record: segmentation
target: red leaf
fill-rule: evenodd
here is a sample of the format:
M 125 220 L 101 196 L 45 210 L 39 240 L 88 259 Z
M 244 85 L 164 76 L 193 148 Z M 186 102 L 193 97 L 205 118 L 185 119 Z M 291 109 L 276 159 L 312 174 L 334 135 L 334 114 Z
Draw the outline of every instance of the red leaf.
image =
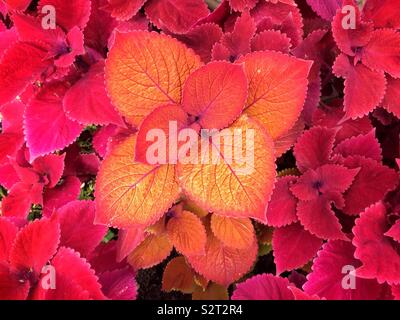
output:
M 287 35 L 291 40 L 293 47 L 296 47 L 303 40 L 303 20 L 299 9 L 293 2 L 289 0 L 287 4 L 282 1 L 271 3 L 273 2 L 260 1 L 255 8 L 251 9 L 251 14 L 255 21 L 257 26 L 257 30 L 260 32 L 268 29 L 279 30 Z
M 366 19 L 370 19 L 373 21 L 376 28 L 389 28 L 400 29 L 400 0 L 368 0 L 365 4 L 364 9 L 363 9 Z
M 388 72 L 393 78 L 400 78 L 400 35 L 395 29 L 384 29 L 382 30 L 375 30 L 372 34 L 371 39 L 363 50 L 362 53 L 362 62 L 372 70 Z
M 127 268 L 115 270 L 103 273 L 99 278 L 99 282 L 101 283 L 103 292 L 109 299 L 116 300 L 135 300 L 137 295 L 138 288 L 137 284 L 135 280 L 135 273 L 129 267 L 125 267 Z
M 124 126 L 124 123 L 122 119 L 115 109 L 107 95 L 104 82 L 104 61 L 99 61 L 99 62 L 91 66 L 90 70 L 76 83 L 66 92 L 63 101 L 63 106 L 68 117 L 82 124 L 88 125 L 92 124 L 101 125 L 114 124 Z
M 373 159 L 379 162 L 383 161 L 382 160 L 382 150 L 378 140 L 375 136 L 375 130 L 371 130 L 368 134 L 364 135 L 360 135 L 352 137 L 343 141 L 335 147 L 334 152 L 335 154 L 339 154 L 343 157 L 352 156 L 362 156 Z
M 28 7 L 31 1 L 32 0 L 5 0 L 4 2 L 6 3 L 7 7 L 8 10 L 13 11 L 11 10 L 20 11 L 25 11 Z
M 43 179 L 45 179 L 45 185 L 49 188 L 55 187 L 61 178 L 64 170 L 64 164 L 65 154 L 61 155 L 50 154 L 42 157 L 37 158 L 33 161 L 32 166 L 33 170 Z M 24 180 L 22 176 L 22 180 Z
M 342 0 L 307 0 L 307 2 L 318 15 L 324 19 L 330 21 L 334 17 L 337 10 L 338 9 L 342 7 Z
M 27 143 L 30 150 L 30 156 L 32 160 L 39 156 L 47 154 L 57 150 L 60 150 L 72 143 L 79 135 L 83 127 L 76 122 L 69 119 L 65 114 L 62 105 L 62 98 L 66 89 L 62 83 L 55 83 L 44 88 L 38 94 L 29 104 L 26 109 L 24 124 Z
M 398 182 L 398 177 L 395 171 L 379 163 L 372 159 L 357 156 L 355 157 L 349 157 L 344 160 L 343 164 L 349 168 L 361 168 L 352 185 L 345 194 L 345 201 L 346 205 L 343 211 L 348 214 L 352 215 L 356 215 L 363 211 L 367 207 L 382 199 L 386 193 L 394 189 Z
M 297 208 L 297 215 L 301 223 L 304 227 L 304 229 L 322 239 L 341 240 L 347 240 L 347 238 L 342 231 L 342 227 L 339 221 L 331 207 L 331 200 L 324 196 L 321 196 L 314 200 L 306 201 L 299 201 Z
M 229 60 L 231 61 L 235 60 L 241 56 L 246 54 L 251 51 L 251 41 L 256 31 L 256 26 L 253 19 L 248 12 L 243 12 L 240 17 L 237 18 L 232 32 L 226 33 L 221 37 L 221 43 L 224 47 L 228 49 L 229 53 Z
M 311 169 L 305 172 L 298 180 L 296 184 L 292 185 L 290 189 L 295 196 L 300 200 L 305 201 L 314 200 L 318 198 L 319 196 L 345 192 L 352 184 L 359 171 L 358 167 L 354 169 L 349 169 L 344 166 L 335 164 L 326 164 L 314 170 Z
M 225 62 L 213 62 L 201 67 L 189 76 L 184 86 L 183 91 L 182 105 L 184 110 L 189 114 L 197 117 L 199 123 L 202 128 L 213 129 L 222 129 L 228 126 L 236 120 L 242 112 L 247 96 L 247 80 L 242 66 L 232 64 Z
M 269 226 L 280 227 L 285 226 L 297 221 L 296 210 L 297 203 L 297 199 L 293 195 L 290 190 L 291 185 L 297 181 L 297 177 L 291 176 L 286 176 L 278 179 L 275 186 L 271 199 L 268 205 L 268 209 L 266 215 L 267 219 L 267 223 Z
M 394 79 L 390 77 L 387 77 L 387 88 L 385 97 L 382 103 L 382 104 L 385 108 L 387 110 L 392 113 L 398 118 L 400 118 L 400 79 Z
M 27 281 L 20 281 L 16 275 L 10 270 L 7 264 L 0 263 L 0 300 L 23 300 L 27 299 L 29 293 L 30 287 L 30 283 Z
M 355 66 L 351 65 L 348 57 L 342 54 L 337 57 L 333 67 L 333 72 L 338 76 L 345 78 L 345 88 L 344 92 L 345 96 L 344 101 L 344 105 L 347 117 L 354 119 L 361 117 L 367 114 L 380 104 L 384 96 L 386 88 L 386 81 L 384 73 L 373 71 L 359 63 Z
M 371 39 L 374 27 L 373 23 L 369 22 L 365 22 L 361 20 L 360 11 L 357 6 L 354 5 L 353 7 L 356 11 L 356 28 L 344 28 L 343 23 L 348 15 L 347 11 L 338 10 L 332 22 L 333 35 L 336 43 L 342 52 L 350 56 L 356 56 L 356 54 L 358 59 L 359 52 L 357 50 L 366 46 Z
M 100 300 L 105 299 L 105 297 L 101 290 L 101 286 L 96 275 L 94 270 L 90 266 L 88 262 L 72 249 L 61 247 L 51 262 L 51 265 L 56 269 L 56 288 L 53 290 L 47 290 L 39 285 L 35 293 L 36 299 L 56 300 L 77 299 L 93 299 Z
M 285 271 L 289 271 L 301 267 L 313 258 L 322 244 L 322 240 L 313 235 L 307 231 L 298 223 L 295 223 L 288 226 L 275 229 L 272 240 L 273 253 L 277 270 L 276 273 L 280 274 Z
M 394 240 L 400 243 L 400 220 L 397 220 L 395 224 L 385 233 L 385 236 L 391 237 Z
M 4 217 L 0 217 L 0 264 L 4 262 L 8 262 L 9 258 L 9 254 L 11 250 L 12 246 L 13 243 L 16 237 L 18 229 L 17 228 L 11 221 Z
M 205 2 L 201 0 L 182 1 L 170 0 L 151 0 L 146 3 L 145 11 L 151 22 L 159 28 L 165 28 L 170 31 L 178 34 L 185 33 L 202 18 L 206 17 L 210 13 Z
M 305 132 L 298 140 L 294 148 L 294 153 L 296 160 L 297 165 L 300 170 L 304 172 L 308 169 L 315 169 L 329 162 L 331 155 L 335 139 L 335 130 L 316 126 Z
M 88 257 L 89 255 L 101 241 L 104 237 L 108 229 L 107 227 L 99 225 L 94 225 L 95 209 L 94 203 L 91 201 L 72 201 L 57 210 L 60 223 L 61 234 L 60 245 L 73 249 L 81 254 L 81 256 Z
M 33 272 L 38 276 L 41 272 L 43 267 L 53 256 L 56 252 L 59 243 L 60 231 L 58 220 L 53 218 L 52 219 L 42 218 L 42 219 L 34 221 L 30 223 L 22 229 L 18 233 L 10 253 L 10 264 L 12 268 L 21 271 Z
M 252 39 L 251 44 L 252 51 L 264 51 L 268 50 L 277 51 L 284 53 L 289 53 L 291 45 L 290 40 L 287 36 L 279 31 L 271 30 L 266 30 L 260 33 L 259 33 Z
M 90 0 L 72 0 L 68 1 L 60 0 L 39 0 L 38 11 L 41 12 L 42 8 L 46 5 L 50 5 L 55 7 L 56 14 L 57 20 L 56 19 L 57 24 L 64 28 L 65 30 L 69 30 L 76 26 L 80 28 L 80 29 L 84 29 L 89 20 L 91 4 Z
M 357 274 L 361 277 L 371 279 L 376 278 L 379 283 L 387 282 L 391 284 L 400 282 L 400 256 L 398 252 L 398 244 L 394 243 L 390 238 L 384 235 L 387 231 L 389 227 L 386 216 L 387 214 L 384 204 L 379 202 L 365 210 L 356 221 L 353 230 L 354 236 L 353 243 L 356 248 L 354 256 L 362 262 L 362 266 L 357 269 Z
M 235 290 L 232 296 L 232 300 L 294 300 L 294 297 L 292 293 L 288 288 L 290 284 L 286 278 L 282 278 L 275 276 L 271 274 L 260 274 L 262 275 L 257 275 L 237 285 Z
M 11 189 L 17 182 L 21 182 L 12 164 L 9 163 L 2 166 L 0 166 L 0 184 L 7 189 Z
M 65 177 L 61 184 L 58 185 L 51 189 L 46 189 L 43 195 L 43 208 L 42 212 L 43 216 L 49 217 L 53 212 L 55 210 L 70 202 L 70 201 L 77 200 L 80 194 L 80 189 L 81 183 L 79 179 L 73 176 Z
M 146 0 L 135 0 L 131 1 L 121 0 L 108 0 L 107 10 L 111 11 L 111 15 L 112 17 L 117 19 L 118 20 L 123 20 L 123 21 L 131 19 L 141 8 L 144 4 L 145 4 Z
M 42 200 L 43 184 L 34 184 L 21 182 L 17 182 L 9 191 L 8 194 L 2 201 L 2 214 L 5 216 L 10 216 L 22 218 L 26 218 L 29 212 L 32 203 L 38 204 L 42 204 Z
M 0 65 L 0 105 L 2 105 L 13 100 L 17 95 L 21 94 L 31 81 L 35 80 L 50 64 L 50 61 L 46 60 L 45 59 L 47 52 L 25 43 L 17 42 L 8 49 L 1 58 Z
M 222 30 L 217 24 L 213 23 L 204 23 L 204 24 L 193 26 L 187 33 L 180 35 L 175 35 L 176 38 L 187 45 L 190 48 L 194 50 L 194 52 L 200 56 L 203 62 L 207 63 L 211 60 L 211 56 L 213 45 L 219 42 L 223 34 Z
M 318 252 L 318 257 L 313 261 L 312 272 L 307 276 L 308 281 L 303 286 L 305 292 L 311 295 L 316 295 L 331 300 L 376 300 L 382 297 L 382 294 L 386 288 L 380 285 L 374 280 L 368 280 L 357 277 L 355 280 L 355 288 L 347 288 L 343 286 L 344 281 L 347 284 L 345 277 L 352 277 L 350 270 L 344 269 L 347 265 L 356 268 L 360 265 L 360 262 L 354 258 L 354 248 L 350 242 L 340 241 L 330 241 L 323 246 L 322 250 Z
M 257 4 L 258 0 L 229 0 L 230 6 L 231 6 L 233 10 L 237 11 L 241 11 L 241 12 L 254 8 L 255 5 Z

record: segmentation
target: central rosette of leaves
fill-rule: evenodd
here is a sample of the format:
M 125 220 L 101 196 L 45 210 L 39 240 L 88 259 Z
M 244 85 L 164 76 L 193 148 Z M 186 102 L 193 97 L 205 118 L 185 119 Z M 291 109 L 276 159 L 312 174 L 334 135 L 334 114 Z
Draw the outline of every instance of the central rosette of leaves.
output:
M 299 59 L 277 52 L 255 52 L 242 57 L 234 63 L 218 61 L 203 65 L 200 58 L 194 52 L 178 41 L 168 36 L 151 32 L 134 31 L 117 35 L 106 62 L 106 87 L 113 103 L 129 124 L 137 128 L 137 132 L 115 144 L 102 164 L 98 175 L 96 188 L 97 222 L 124 229 L 136 228 L 145 229 L 157 223 L 157 230 L 164 230 L 165 225 L 169 231 L 167 236 L 162 232 L 148 241 L 158 242 L 158 248 L 169 248 L 171 243 L 188 258 L 197 271 L 222 284 L 231 283 L 250 268 L 256 256 L 257 246 L 250 218 L 265 223 L 266 208 L 275 182 L 275 166 L 274 141 L 293 127 L 300 114 L 305 99 L 311 62 Z M 218 163 L 186 163 L 169 157 L 165 163 L 149 163 L 146 155 L 152 143 L 147 139 L 152 130 L 160 130 L 165 134 L 168 144 L 171 122 L 176 126 L 176 134 L 187 128 L 193 129 L 199 140 L 211 139 L 202 135 L 201 130 L 214 130 L 222 135 L 228 130 L 243 132 L 240 147 L 242 154 L 246 154 L 245 132 L 250 130 L 254 132 L 254 161 L 251 169 L 246 174 L 235 169 L 240 166 L 234 158 L 230 164 L 225 159 L 229 151 L 225 148 L 218 150 L 220 156 Z M 230 256 L 235 260 L 246 252 L 248 260 L 232 265 L 232 270 L 223 274 L 210 274 L 209 267 L 218 265 L 218 261 L 203 258 L 224 249 L 223 237 L 231 233 L 229 252 L 219 258 Z M 211 228 L 224 231 L 224 235 L 217 238 L 204 227 L 210 216 L 201 217 L 180 207 L 181 199 L 189 199 L 206 212 L 213 212 Z M 246 240 L 239 242 L 233 238 L 243 228 Z M 172 219 L 165 220 L 165 213 L 174 205 Z M 241 243 L 240 248 L 231 249 L 233 243 Z

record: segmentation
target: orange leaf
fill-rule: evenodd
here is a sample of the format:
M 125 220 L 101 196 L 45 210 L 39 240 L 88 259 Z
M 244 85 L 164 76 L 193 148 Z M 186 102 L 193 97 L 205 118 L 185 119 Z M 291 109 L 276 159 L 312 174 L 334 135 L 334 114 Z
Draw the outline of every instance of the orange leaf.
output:
M 209 211 L 205 210 L 199 206 L 193 201 L 189 199 L 185 199 L 184 201 L 184 205 L 183 209 L 194 213 L 200 218 L 203 218 L 207 216 Z
M 106 64 L 106 85 L 112 101 L 121 114 L 132 124 L 137 126 L 145 116 L 157 107 L 164 104 L 177 104 L 181 103 L 182 87 L 190 73 L 197 69 L 201 64 L 200 58 L 196 55 L 182 43 L 168 36 L 154 32 L 137 31 L 126 33 L 117 33 L 114 45 L 111 49 Z
M 127 258 L 128 263 L 136 270 L 149 268 L 153 266 L 158 264 L 168 257 L 171 252 L 173 248 L 166 234 L 159 235 L 149 235 Z
M 258 249 L 256 242 L 254 240 L 250 247 L 243 249 L 236 249 L 227 247 L 220 241 L 214 235 L 210 234 L 207 240 L 206 251 L 205 255 L 190 256 L 186 258 L 195 271 L 202 275 L 209 280 L 225 286 L 227 286 L 241 278 L 246 273 L 249 271 L 255 261 Z
M 177 172 L 181 186 L 186 194 L 207 211 L 223 215 L 235 217 L 252 217 L 261 221 L 265 221 L 265 210 L 273 188 L 275 179 L 275 160 L 272 140 L 260 124 L 246 116 L 242 116 L 232 126 L 220 132 L 220 147 L 210 142 L 209 156 L 200 150 L 204 147 L 199 147 L 199 154 L 203 158 L 196 163 L 178 163 Z M 218 156 L 218 160 L 214 165 L 210 158 L 213 154 Z M 239 131 L 241 135 L 233 135 Z
M 175 212 L 175 215 L 168 221 L 167 226 L 167 232 L 170 240 L 178 251 L 185 255 L 203 254 L 205 249 L 206 239 L 206 231 L 204 226 L 199 218 L 194 214 L 188 211 L 183 211 L 181 212 Z
M 201 276 L 203 275 L 195 274 L 194 280 L 197 286 L 201 287 L 204 290 L 202 291 L 206 290 L 207 287 L 209 283 L 209 279 L 208 281 L 205 277 Z
M 250 53 L 239 60 L 238 63 L 244 63 L 249 83 L 249 92 L 245 112 L 246 113 L 258 119 L 267 129 L 274 140 L 291 128 L 299 117 L 306 98 L 308 83 L 307 77 L 313 62 L 292 57 L 281 53 L 268 51 Z
M 177 290 L 186 293 L 192 293 L 195 288 L 194 273 L 190 267 L 187 264 L 184 257 L 180 256 L 173 259 L 169 262 L 165 268 L 163 275 L 162 284 L 162 290 L 168 292 L 173 290 Z
M 168 165 L 161 165 L 157 166 L 138 163 L 134 163 L 134 148 L 136 140 L 136 136 L 130 136 L 111 150 L 108 156 L 103 162 L 100 168 L 96 184 L 96 223 L 103 224 L 121 228 L 127 228 L 137 225 L 149 226 L 156 222 L 173 204 L 179 195 L 179 189 L 175 177 L 175 170 L 174 166 Z
M 200 287 L 196 287 L 196 288 L 192 295 L 192 299 L 195 300 L 229 300 L 229 297 L 228 292 L 226 287 L 213 283 L 208 286 L 206 290 L 204 290 Z
M 246 218 L 230 218 L 213 214 L 211 217 L 211 229 L 214 234 L 218 239 L 222 241 L 224 245 L 228 247 L 240 249 L 244 249 L 250 247 L 254 241 L 255 237 L 255 233 L 253 225 L 250 219 Z

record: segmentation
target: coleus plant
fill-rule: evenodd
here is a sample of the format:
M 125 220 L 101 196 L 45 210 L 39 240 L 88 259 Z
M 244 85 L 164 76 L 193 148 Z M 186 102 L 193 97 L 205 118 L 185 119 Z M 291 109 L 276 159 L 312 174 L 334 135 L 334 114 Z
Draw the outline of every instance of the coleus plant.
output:
M 134 299 L 137 294 L 135 275 L 144 288 L 146 270 L 169 258 L 160 277 L 162 291 L 180 291 L 197 299 L 228 299 L 231 284 L 232 299 L 399 299 L 398 212 L 399 115 L 398 72 L 399 4 L 397 0 L 327 0 L 224 0 L 220 1 L 130 0 L 0 1 L 0 112 L 2 116 L 0 139 L 1 216 L 0 221 L 0 299 Z M 215 163 L 186 163 L 173 153 L 160 162 L 149 162 L 147 136 L 156 130 L 163 131 L 168 141 L 166 149 L 174 148 L 174 137 L 192 129 L 198 142 L 214 141 L 202 131 L 214 129 L 214 134 L 226 139 L 231 131 L 254 132 L 254 161 L 248 173 L 241 171 L 243 163 L 229 161 L 229 150 L 209 145 L 209 151 L 217 151 L 222 161 Z M 46 5 L 54 6 L 57 14 L 55 29 L 44 29 L 41 23 Z M 352 266 L 357 288 L 343 287 L 343 266 Z M 49 291 L 42 286 L 48 268 L 55 267 L 57 288 Z M 354 7 L 356 30 L 342 28 L 348 6 Z M 236 149 L 241 154 L 248 153 L 248 141 L 244 137 Z M 191 146 L 191 139 L 175 144 L 177 150 Z M 170 123 L 176 123 L 176 132 L 170 134 Z M 265 254 L 274 259 L 266 263 Z
M 96 222 L 125 229 L 136 228 L 148 228 L 165 215 L 166 211 L 183 196 L 193 200 L 204 209 L 213 213 L 211 220 L 211 230 L 218 229 L 214 233 L 207 231 L 200 219 L 188 211 L 173 209 L 161 223 L 166 225 L 167 237 L 163 231 L 147 237 L 143 246 L 138 248 L 141 267 L 158 262 L 168 256 L 173 246 L 186 257 L 197 272 L 218 283 L 226 285 L 237 279 L 251 267 L 256 255 L 254 236 L 244 235 L 253 240 L 245 242 L 247 246 L 238 248 L 229 244 L 240 234 L 240 228 L 252 233 L 245 225 L 251 225 L 249 217 L 265 223 L 265 211 L 275 180 L 275 171 L 273 141 L 292 127 L 299 115 L 306 96 L 307 76 L 312 63 L 275 52 L 261 52 L 245 55 L 235 63 L 218 61 L 203 65 L 198 56 L 179 42 L 167 36 L 154 33 L 137 31 L 117 35 L 106 63 L 106 84 L 111 99 L 119 112 L 134 126 L 138 126 L 138 132 L 122 141 L 111 150 L 101 165 L 96 184 Z M 146 136 L 150 129 L 159 128 L 167 132 L 170 121 L 178 122 L 178 131 L 189 127 L 194 128 L 217 129 L 232 128 L 244 130 L 251 129 L 255 130 L 254 153 L 254 170 L 249 175 L 240 175 L 233 169 L 234 165 L 223 161 L 218 164 L 186 164 L 171 158 L 168 163 L 148 164 L 144 156 L 147 149 Z M 246 262 L 241 259 L 241 252 L 252 251 Z M 296 71 L 283 78 L 282 68 Z M 223 264 L 226 269 L 222 274 L 216 270 Z M 131 260 L 136 260 L 137 250 L 130 255 Z M 214 261 L 218 256 L 225 261 Z M 217 253 L 221 250 L 226 253 L 222 256 Z

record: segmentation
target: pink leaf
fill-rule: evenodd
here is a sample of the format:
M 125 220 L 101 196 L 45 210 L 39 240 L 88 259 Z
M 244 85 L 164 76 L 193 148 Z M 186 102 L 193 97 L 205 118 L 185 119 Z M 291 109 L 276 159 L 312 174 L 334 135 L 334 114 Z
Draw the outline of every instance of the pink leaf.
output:
M 40 0 L 39 2 L 38 11 L 41 12 L 42 8 L 46 5 L 50 5 L 55 7 L 57 18 L 57 24 L 66 30 L 69 30 L 76 26 L 80 28 L 80 29 L 84 29 L 89 20 L 91 4 L 91 0 L 72 0 L 68 1 L 60 0 Z
M 312 266 L 312 271 L 307 278 L 308 280 L 303 287 L 306 293 L 319 296 L 331 300 L 376 300 L 382 297 L 382 295 L 387 289 L 385 285 L 380 285 L 374 280 L 368 280 L 356 277 L 357 273 L 352 275 L 351 271 L 360 266 L 360 262 L 354 258 L 354 247 L 350 242 L 340 241 L 330 241 L 323 246 Z M 351 285 L 351 277 L 354 277 L 355 287 L 346 288 L 343 284 Z M 350 280 L 346 280 L 348 277 Z
M 224 47 L 228 49 L 230 54 L 229 59 L 231 61 L 238 59 L 239 57 L 248 53 L 251 51 L 251 41 L 256 31 L 256 27 L 255 23 L 253 19 L 248 12 L 243 12 L 240 17 L 236 19 L 233 31 L 228 33 L 225 33 L 221 39 L 221 43 Z
M 131 19 L 141 8 L 144 4 L 145 4 L 146 0 L 135 0 L 131 1 L 121 0 L 108 0 L 107 10 L 111 11 L 111 15 L 112 17 L 117 19 L 118 20 L 123 20 L 123 21 Z
M 322 240 L 313 235 L 307 231 L 298 223 L 295 223 L 288 226 L 275 229 L 272 240 L 273 252 L 278 275 L 285 271 L 289 271 L 301 267 L 314 257 L 322 244 Z
M 337 10 L 337 9 L 341 8 L 342 4 L 342 0 L 307 0 L 307 2 L 318 15 L 324 19 L 330 21 L 334 16 Z
M 296 158 L 296 162 L 298 167 L 302 172 L 308 169 L 315 169 L 320 166 L 329 162 L 332 151 L 335 138 L 335 130 L 321 127 L 313 127 L 313 128 L 305 132 L 298 140 L 294 148 L 294 154 Z
M 338 240 L 336 239 L 344 240 L 348 240 L 342 231 L 342 227 L 339 221 L 331 207 L 331 200 L 325 196 L 321 196 L 314 200 L 306 201 L 299 201 L 297 208 L 297 215 L 301 223 L 305 229 L 320 238 L 325 239 Z
M 98 225 L 94 225 L 95 209 L 94 201 L 72 201 L 57 210 L 59 218 L 61 232 L 60 245 L 74 249 L 82 255 L 80 256 L 88 257 L 89 255 L 101 241 L 104 237 L 108 229 L 106 226 Z
M 135 274 L 131 268 L 127 267 L 127 268 L 115 270 L 108 272 L 103 273 L 100 277 L 99 280 L 102 286 L 102 290 L 105 295 L 110 299 L 115 300 L 135 300 L 137 295 L 138 286 L 135 280 Z
M 334 152 L 335 154 L 339 154 L 343 157 L 352 156 L 362 156 L 373 159 L 377 161 L 382 161 L 382 150 L 378 140 L 375 136 L 375 130 L 372 130 L 371 132 L 365 135 L 359 135 L 348 139 L 343 141 L 335 147 Z
M 10 189 L 8 194 L 3 200 L 1 204 L 2 206 L 2 214 L 5 216 L 11 216 L 15 217 L 26 218 L 29 212 L 32 203 L 38 204 L 42 204 L 41 196 L 42 198 L 43 185 L 39 184 L 35 184 L 20 182 L 18 182 Z
M 348 214 L 352 215 L 356 215 L 363 211 L 367 207 L 382 199 L 386 193 L 394 189 L 398 182 L 398 177 L 396 172 L 372 159 L 357 156 L 355 157 L 349 157 L 344 160 L 343 164 L 349 168 L 361 168 L 352 185 L 345 194 L 345 201 L 346 205 L 343 211 Z
M 53 218 L 51 219 L 43 218 L 30 223 L 22 229 L 18 233 L 10 253 L 10 263 L 13 269 L 20 271 L 34 272 L 35 275 L 40 274 L 44 265 L 49 261 L 56 252 L 58 246 L 60 234 L 59 224 L 57 220 Z
M 278 51 L 284 53 L 289 53 L 291 45 L 290 40 L 287 36 L 279 31 L 271 30 L 266 30 L 260 33 L 259 33 L 252 39 L 251 43 L 251 47 L 252 51 L 263 51 L 267 50 Z
M 48 218 L 53 212 L 55 210 L 70 202 L 70 201 L 77 200 L 79 196 L 81 183 L 79 179 L 74 176 L 69 176 L 64 179 L 61 184 L 57 185 L 55 188 L 45 190 L 43 197 L 43 207 L 42 214 Z
M 7 262 L 8 262 L 9 258 L 9 254 L 11 250 L 12 246 L 13 243 L 16 237 L 18 229 L 17 228 L 11 221 L 4 217 L 0 217 L 0 263 Z
M 400 257 L 398 249 L 398 244 L 393 242 L 390 238 L 384 235 L 390 227 L 387 220 L 387 213 L 383 203 L 379 202 L 364 211 L 356 221 L 353 230 L 354 236 L 353 243 L 356 248 L 354 256 L 362 262 L 362 266 L 357 269 L 357 274 L 364 278 L 372 279 L 376 278 L 379 283 L 387 282 L 396 284 L 400 283 Z
M 170 31 L 178 34 L 185 33 L 202 18 L 206 17 L 210 13 L 205 2 L 201 0 L 182 1 L 170 0 L 151 0 L 146 3 L 145 11 L 151 22 L 159 28 L 165 28 Z
M 395 29 L 383 29 L 381 30 L 375 30 L 372 34 L 371 39 L 363 50 L 362 53 L 362 62 L 372 70 L 388 72 L 393 78 L 400 78 L 400 35 Z
M 32 166 L 34 171 L 43 179 L 47 180 L 45 184 L 49 188 L 55 187 L 61 178 L 64 170 L 64 164 L 65 154 L 61 155 L 50 154 L 42 157 L 37 158 L 33 161 Z
M 382 103 L 382 104 L 385 108 L 387 110 L 392 113 L 398 118 L 400 118 L 400 79 L 394 79 L 390 77 L 387 77 L 387 88 L 385 97 Z
M 285 176 L 280 178 L 276 181 L 274 190 L 269 203 L 266 215 L 267 219 L 267 223 L 269 226 L 280 227 L 285 226 L 297 221 L 296 211 L 297 199 L 293 195 L 289 189 L 291 185 L 297 181 L 297 177 L 291 176 Z
M 68 117 L 82 124 L 88 125 L 92 124 L 101 125 L 114 124 L 124 126 L 123 120 L 122 119 L 115 109 L 107 95 L 104 82 L 104 61 L 100 61 L 94 65 L 92 65 L 88 73 L 70 88 L 66 93 L 63 100 L 64 109 Z
M 101 286 L 95 273 L 91 268 L 88 262 L 72 249 L 61 247 L 51 262 L 51 265 L 56 269 L 56 288 L 52 290 L 47 290 L 39 285 L 35 293 L 36 299 L 58 300 L 71 299 L 105 299 L 105 297 L 101 290 Z
M 46 52 L 31 45 L 25 43 L 17 42 L 8 49 L 1 58 L 0 63 L 0 105 L 2 105 L 13 100 L 17 95 L 21 94 L 31 81 L 35 80 L 50 64 L 50 61 L 45 60 Z
M 344 105 L 347 117 L 350 118 L 355 119 L 366 115 L 378 106 L 381 102 L 384 96 L 386 88 L 386 80 L 383 72 L 373 71 L 361 64 L 360 63 L 354 66 L 350 62 L 348 57 L 341 53 L 337 58 L 333 67 L 333 71 L 336 75 L 345 79 L 345 88 L 344 92 L 345 96 L 345 100 Z
M 252 9 L 257 4 L 258 0 L 229 0 L 230 6 L 231 6 L 233 10 L 242 12 L 246 10 Z
M 26 108 L 24 125 L 27 144 L 30 150 L 31 161 L 41 155 L 47 154 L 57 150 L 60 150 L 72 143 L 79 135 L 83 127 L 76 122 L 69 119 L 65 114 L 62 105 L 62 98 L 66 90 L 65 86 L 60 83 L 57 83 L 47 86 L 34 98 Z
M 232 296 L 232 300 L 293 300 L 294 298 L 293 294 L 288 288 L 290 284 L 286 278 L 282 278 L 275 276 L 271 274 L 260 274 L 262 275 L 257 275 L 237 285 L 235 290 Z
M 192 27 L 186 34 L 174 36 L 179 40 L 184 43 L 190 48 L 191 48 L 201 57 L 202 61 L 208 63 L 211 59 L 212 49 L 215 44 L 220 41 L 223 34 L 222 30 L 217 24 L 213 23 L 206 23 Z

